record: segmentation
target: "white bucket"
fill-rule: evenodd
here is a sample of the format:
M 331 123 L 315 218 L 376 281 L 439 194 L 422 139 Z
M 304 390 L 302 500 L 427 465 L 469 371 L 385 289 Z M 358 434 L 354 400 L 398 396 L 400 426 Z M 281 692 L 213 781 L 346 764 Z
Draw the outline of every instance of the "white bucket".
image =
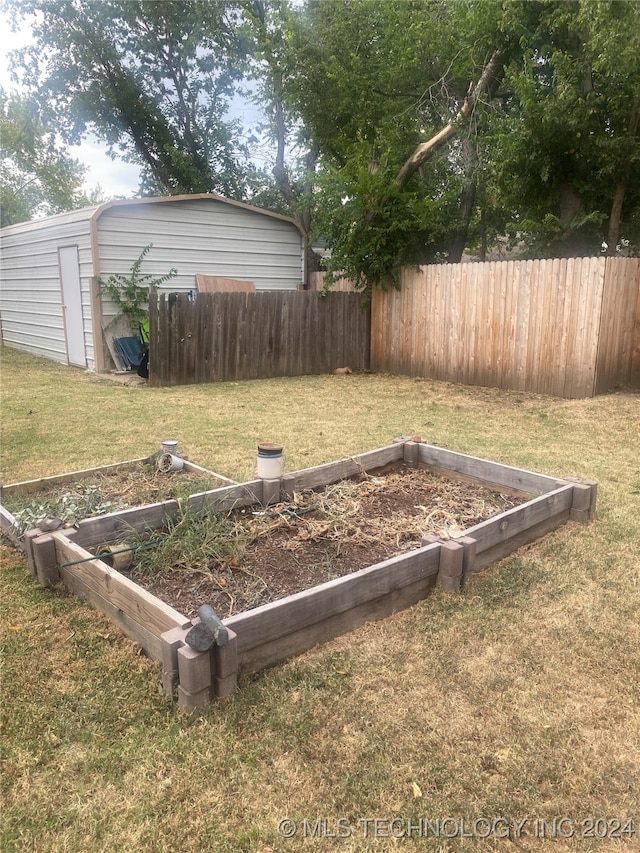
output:
M 182 458 L 169 453 L 166 453 L 159 457 L 157 465 L 158 471 L 162 473 L 167 473 L 175 471 L 182 470 L 185 461 Z
M 278 479 L 282 476 L 283 464 L 283 448 L 281 445 L 269 442 L 264 442 L 258 445 L 257 464 L 257 474 L 259 479 L 273 480 Z

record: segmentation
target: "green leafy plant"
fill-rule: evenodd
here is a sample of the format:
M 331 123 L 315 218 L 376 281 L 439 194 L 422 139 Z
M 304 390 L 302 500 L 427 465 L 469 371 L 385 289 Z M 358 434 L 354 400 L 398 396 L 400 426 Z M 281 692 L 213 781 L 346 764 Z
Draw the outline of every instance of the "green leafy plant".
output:
M 106 499 L 97 485 L 87 484 L 64 492 L 49 500 L 44 498 L 36 499 L 29 497 L 22 500 L 17 496 L 13 514 L 15 521 L 15 531 L 21 536 L 25 531 L 36 527 L 45 518 L 59 518 L 67 524 L 73 525 L 85 518 L 96 515 L 100 515 L 124 508 L 128 505 L 121 501 L 113 501 Z
M 129 275 L 115 274 L 106 279 L 98 278 L 98 290 L 101 295 L 108 295 L 113 302 L 119 307 L 121 313 L 129 319 L 133 330 L 143 343 L 148 343 L 148 300 L 150 288 L 159 286 L 177 275 L 177 271 L 174 267 L 165 275 L 157 276 L 141 273 L 142 263 L 154 244 L 149 242 L 143 249 L 131 268 Z

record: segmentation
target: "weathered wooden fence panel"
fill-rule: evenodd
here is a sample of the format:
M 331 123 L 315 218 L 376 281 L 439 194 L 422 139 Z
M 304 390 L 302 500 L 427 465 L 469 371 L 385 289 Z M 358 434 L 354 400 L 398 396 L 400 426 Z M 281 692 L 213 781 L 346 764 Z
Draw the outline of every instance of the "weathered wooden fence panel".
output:
M 371 370 L 577 398 L 604 392 L 619 383 L 640 386 L 640 259 L 613 258 L 574 258 L 527 261 L 509 261 L 430 266 L 402 272 L 400 290 L 373 291 L 372 309 Z
M 154 387 L 210 382 L 325 373 L 344 366 L 357 370 L 368 370 L 370 346 L 370 311 L 362 308 L 360 295 L 353 293 L 329 293 L 324 298 L 313 292 L 287 291 L 236 293 L 159 294 L 154 291 L 150 296 L 150 384 Z

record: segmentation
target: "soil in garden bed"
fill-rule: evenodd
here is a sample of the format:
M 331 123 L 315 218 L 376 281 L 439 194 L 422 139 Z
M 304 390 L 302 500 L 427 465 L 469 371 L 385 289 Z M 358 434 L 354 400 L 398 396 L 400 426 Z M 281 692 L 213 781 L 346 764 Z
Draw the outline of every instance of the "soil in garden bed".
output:
M 97 473 L 80 481 L 51 484 L 42 489 L 27 494 L 11 493 L 2 497 L 2 504 L 16 518 L 20 532 L 37 527 L 39 522 L 46 518 L 58 518 L 67 524 L 74 525 L 83 519 L 142 505 L 151 504 L 225 486 L 227 482 L 201 472 L 179 471 L 162 473 L 157 470 L 155 457 L 151 457 L 150 461 L 134 462 L 125 467 Z
M 464 535 L 465 529 L 529 499 L 500 493 L 476 484 L 434 476 L 425 469 L 414 470 L 401 466 L 389 473 L 343 481 L 320 490 L 296 493 L 293 500 L 263 509 L 246 507 L 222 517 L 211 515 L 194 520 L 197 531 L 187 518 L 180 519 L 172 536 L 156 535 L 157 550 L 150 548 L 130 571 L 133 579 L 191 619 L 201 604 L 208 603 L 223 618 L 290 595 L 419 547 L 424 534 L 435 534 L 444 539 Z

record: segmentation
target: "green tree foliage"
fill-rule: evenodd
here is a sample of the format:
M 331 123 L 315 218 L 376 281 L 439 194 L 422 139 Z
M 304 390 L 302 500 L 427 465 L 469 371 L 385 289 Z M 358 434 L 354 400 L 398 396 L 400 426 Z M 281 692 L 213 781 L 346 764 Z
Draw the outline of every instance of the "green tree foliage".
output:
M 36 90 L 67 140 L 78 141 L 88 129 L 110 145 L 113 153 L 141 166 L 146 192 L 169 194 L 215 191 L 235 199 L 246 198 L 256 177 L 248 161 L 239 122 L 228 118 L 229 105 L 245 75 L 248 44 L 236 4 L 214 0 L 179 0 L 23 0 L 9 5 L 15 15 L 32 16 L 35 44 L 16 57 L 22 70 L 22 81 Z
M 333 273 L 349 272 L 363 288 L 396 277 L 401 266 L 439 259 L 460 260 L 472 219 L 476 177 L 480 167 L 477 150 L 477 127 L 455 126 L 458 142 L 437 152 L 426 167 L 417 169 L 409 181 L 397 181 L 404 163 L 415 148 L 457 118 L 472 83 L 480 77 L 496 46 L 498 29 L 495 16 L 461 3 L 431 2 L 380 3 L 373 0 L 310 0 L 291 37 L 297 53 L 296 85 L 290 87 L 290 99 L 320 151 L 317 230 L 326 236 L 333 251 L 328 266 Z
M 620 242 L 640 243 L 640 140 L 637 135 L 640 110 L 640 4 L 598 0 L 550 0 L 512 5 L 511 11 L 520 30 L 521 55 L 507 68 L 504 110 L 492 115 L 485 155 L 490 197 L 494 207 L 502 208 L 502 223 L 529 255 L 573 255 L 598 253 L 604 241 L 613 253 Z
M 458 260 L 466 245 L 483 255 L 506 231 L 523 254 L 569 255 L 598 253 L 604 240 L 614 252 L 617 245 L 638 244 L 640 73 L 640 5 L 594 0 L 503 0 L 499 2 L 421 2 L 381 3 L 376 0 L 309 0 L 293 37 L 298 51 L 298 86 L 292 100 L 320 149 L 318 224 L 335 250 L 328 267 L 334 272 L 349 271 L 365 287 L 394 277 L 401 266 L 433 259 Z M 501 60 L 472 112 L 461 108 L 491 57 Z M 440 138 L 447 126 L 447 144 L 433 149 L 416 170 L 406 168 L 415 154 Z
M 294 216 L 304 233 L 324 236 L 332 250 L 330 271 L 352 275 L 364 288 L 396 278 L 401 266 L 436 260 L 458 261 L 466 248 L 482 256 L 507 234 L 524 254 L 571 255 L 640 244 L 640 4 L 597 0 L 241 0 L 16 0 L 8 3 L 17 15 L 34 15 L 35 47 L 21 55 L 22 76 L 49 108 L 56 127 L 67 141 L 76 141 L 90 129 L 110 144 L 113 153 L 142 165 L 145 191 L 165 193 L 216 191 L 232 198 L 249 199 Z M 229 118 L 229 106 L 249 81 L 267 117 L 263 138 L 270 140 L 272 176 L 253 167 L 240 125 Z
M 85 206 L 91 201 L 83 191 L 83 179 L 85 170 L 79 162 L 69 157 L 58 143 L 52 130 L 44 125 L 40 118 L 37 106 L 32 100 L 15 94 L 9 95 L 0 88 L 0 207 L 2 227 L 35 218 Z

